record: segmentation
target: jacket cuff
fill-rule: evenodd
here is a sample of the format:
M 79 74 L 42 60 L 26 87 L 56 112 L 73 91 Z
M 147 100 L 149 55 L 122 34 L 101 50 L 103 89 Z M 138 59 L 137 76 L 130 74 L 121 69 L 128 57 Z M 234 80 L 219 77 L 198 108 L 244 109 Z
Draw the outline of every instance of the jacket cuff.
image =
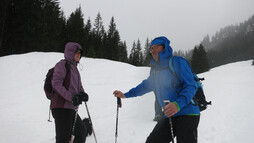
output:
M 126 98 L 130 98 L 131 96 L 129 92 L 128 92 L 124 93 L 124 94 Z
M 177 102 L 176 101 L 172 102 L 177 106 L 178 111 L 180 111 L 180 108 Z

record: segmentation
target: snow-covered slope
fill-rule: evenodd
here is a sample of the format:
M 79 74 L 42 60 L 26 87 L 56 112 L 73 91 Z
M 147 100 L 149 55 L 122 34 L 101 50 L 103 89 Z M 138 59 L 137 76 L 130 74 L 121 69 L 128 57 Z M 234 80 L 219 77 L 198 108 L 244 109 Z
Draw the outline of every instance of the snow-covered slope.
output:
M 0 107 L 1 111 L 0 126 L 0 143 L 37 143 L 54 142 L 54 123 L 47 122 L 48 118 L 49 102 L 46 98 L 42 89 L 45 76 L 48 69 L 54 66 L 56 62 L 63 58 L 63 54 L 59 53 L 40 53 L 34 52 L 32 53 L 0 57 Z M 199 143 L 237 143 L 241 142 L 248 143 L 252 143 L 254 139 L 253 133 L 254 129 L 254 103 L 254 94 L 254 66 L 251 66 L 251 61 L 245 61 L 230 64 L 215 68 L 198 76 L 207 79 L 203 82 L 207 100 L 211 100 L 213 105 L 209 107 L 206 111 L 202 112 L 199 128 Z M 110 143 L 114 142 L 115 134 L 116 108 L 116 99 L 112 94 L 115 89 L 121 90 L 124 92 L 135 86 L 148 76 L 149 72 L 149 68 L 145 67 L 136 67 L 128 64 L 101 59 L 82 58 L 79 67 L 84 88 L 90 96 L 88 105 L 94 126 L 96 135 L 99 143 Z M 152 92 L 141 97 L 122 100 L 123 106 L 119 112 L 118 143 L 142 143 L 144 142 L 156 123 L 152 121 L 154 114 L 154 96 Z M 85 106 L 81 105 L 78 113 L 83 117 L 87 117 Z M 94 138 L 91 136 L 87 138 L 87 143 L 95 143 Z

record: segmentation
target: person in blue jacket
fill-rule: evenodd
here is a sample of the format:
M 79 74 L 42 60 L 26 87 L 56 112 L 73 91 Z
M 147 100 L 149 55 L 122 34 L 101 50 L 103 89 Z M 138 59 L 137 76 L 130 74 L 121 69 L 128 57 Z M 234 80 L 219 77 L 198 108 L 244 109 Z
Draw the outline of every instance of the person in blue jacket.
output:
M 174 57 L 173 61 L 175 72 L 179 74 L 179 78 L 177 81 L 169 70 L 169 60 L 172 56 L 172 49 L 170 46 L 170 41 L 166 37 L 162 36 L 154 39 L 151 44 L 150 51 L 152 54 L 153 58 L 151 61 L 151 72 L 148 78 L 144 80 L 138 85 L 127 92 L 123 94 L 120 90 L 115 90 L 113 94 L 115 97 L 126 98 L 141 96 L 149 92 L 154 91 L 160 105 L 164 111 L 164 118 L 160 119 L 157 123 L 153 130 L 147 138 L 146 143 L 167 143 L 171 141 L 175 136 L 178 143 L 197 143 L 197 139 L 198 133 L 197 129 L 198 127 L 200 116 L 200 111 L 198 105 L 191 104 L 191 101 L 194 96 L 197 89 L 196 84 L 194 80 L 192 72 L 186 60 L 180 57 Z M 169 117 L 172 119 L 173 129 L 173 133 L 174 137 L 172 137 L 171 128 L 169 121 Z M 164 103 L 167 100 L 171 102 L 168 104 Z

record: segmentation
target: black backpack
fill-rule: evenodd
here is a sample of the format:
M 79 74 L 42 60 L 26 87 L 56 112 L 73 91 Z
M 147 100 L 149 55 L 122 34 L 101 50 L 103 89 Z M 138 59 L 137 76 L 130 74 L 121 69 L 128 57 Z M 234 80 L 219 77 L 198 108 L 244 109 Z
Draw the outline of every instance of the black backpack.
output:
M 51 100 L 52 96 L 54 93 L 52 85 L 52 79 L 54 71 L 54 67 L 50 69 L 49 69 L 46 75 L 46 77 L 44 81 L 44 89 L 47 99 Z M 65 62 L 66 60 L 65 67 L 67 72 L 65 78 L 67 77 L 67 76 L 70 72 L 70 64 L 66 59 Z
M 206 109 L 207 107 L 207 105 L 211 105 L 211 101 L 207 102 L 206 99 L 203 89 L 201 81 L 205 80 L 203 79 L 205 78 L 200 78 L 192 71 L 193 76 L 197 86 L 197 90 L 191 102 L 193 103 L 191 104 L 198 105 L 200 110 L 201 111 L 202 111 Z M 173 62 L 174 56 L 172 56 L 169 61 L 169 69 L 173 76 L 174 75 L 179 81 L 179 77 L 175 71 Z M 173 82 L 175 81 L 171 81 L 171 85 L 174 89 L 173 84 L 174 86 Z M 187 60 L 183 58 L 187 63 L 189 62 Z M 189 66 L 191 69 L 190 65 Z

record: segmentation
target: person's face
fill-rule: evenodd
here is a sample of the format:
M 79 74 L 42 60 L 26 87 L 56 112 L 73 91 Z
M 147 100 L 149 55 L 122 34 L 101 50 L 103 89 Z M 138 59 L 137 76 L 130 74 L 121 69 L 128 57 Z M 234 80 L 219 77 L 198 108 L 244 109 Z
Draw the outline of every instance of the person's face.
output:
M 159 52 L 163 51 L 164 49 L 162 45 L 153 45 L 150 49 L 150 51 L 154 60 L 157 62 L 159 61 Z
M 78 49 L 77 53 L 76 51 L 74 55 L 74 59 L 76 62 L 80 62 L 79 61 L 81 57 L 81 53 Z

